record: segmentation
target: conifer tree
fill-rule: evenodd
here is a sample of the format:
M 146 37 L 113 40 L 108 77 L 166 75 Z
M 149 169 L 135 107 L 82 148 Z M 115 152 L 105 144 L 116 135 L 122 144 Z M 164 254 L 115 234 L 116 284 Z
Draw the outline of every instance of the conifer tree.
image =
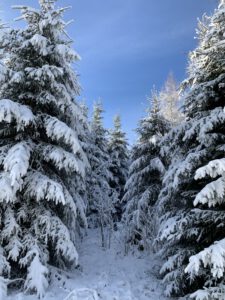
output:
M 164 165 L 159 155 L 160 149 L 159 144 L 161 139 L 168 130 L 169 128 L 169 123 L 165 120 L 160 111 L 159 94 L 153 89 L 150 101 L 151 101 L 151 107 L 147 116 L 142 119 L 137 130 L 139 136 L 137 141 L 132 150 L 131 165 L 129 169 L 129 174 L 125 189 L 126 192 L 124 196 L 123 201 L 127 203 L 124 215 L 124 219 L 126 227 L 126 242 L 133 244 L 137 244 L 141 247 L 148 245 L 153 236 L 155 230 L 154 225 L 154 206 L 158 196 L 161 186 L 161 178 L 165 170 Z
M 224 268 L 225 263 L 224 230 L 225 219 L 224 208 L 224 168 L 225 116 L 224 109 L 225 103 L 224 92 L 224 42 L 225 20 L 224 16 L 225 8 L 225 2 L 221 0 L 219 6 L 211 17 L 204 17 L 202 22 L 200 22 L 198 31 L 199 43 L 197 49 L 190 54 L 189 77 L 184 84 L 188 90 L 184 105 L 184 111 L 187 117 L 186 123 L 172 132 L 167 138 L 171 143 L 169 151 L 174 158 L 179 148 L 179 157 L 175 163 L 173 159 L 165 178 L 163 190 L 160 197 L 159 205 L 164 215 L 159 237 L 166 242 L 165 256 L 169 258 L 162 268 L 167 284 L 167 294 L 182 295 L 194 292 L 191 296 L 192 299 L 200 300 L 223 299 L 225 295 Z
M 82 180 L 79 185 L 81 187 L 80 194 L 82 195 L 84 206 L 85 207 L 83 211 L 87 214 L 88 204 L 88 187 L 90 178 L 89 176 L 91 173 L 91 166 L 89 160 L 89 156 L 90 158 L 93 149 L 92 140 L 92 135 L 90 123 L 88 115 L 89 115 L 89 109 L 84 101 L 82 101 L 81 103 L 80 101 L 80 106 L 82 115 L 82 119 L 79 123 L 79 128 L 80 126 L 79 133 L 80 131 L 79 137 L 82 148 L 84 151 L 86 155 L 88 160 L 88 164 L 86 168 L 85 178 L 84 183 Z M 86 216 L 85 217 L 85 222 L 82 222 L 84 226 L 80 227 L 88 228 L 88 224 Z
M 2 39 L 0 45 L 7 57 L 5 69 L 1 72 L 0 81 L 0 134 L 1 138 L 0 147 L 0 208 L 1 212 L 0 253 L 1 260 L 0 269 L 1 283 L 3 278 L 8 279 L 19 276 L 25 279 L 24 290 L 36 293 L 41 299 L 47 288 L 52 265 L 63 268 L 77 264 L 78 259 L 73 232 L 76 232 L 77 215 L 84 219 L 83 200 L 75 188 L 75 183 L 78 191 L 85 172 L 86 158 L 80 143 L 77 128 L 81 116 L 79 107 L 73 98 L 80 92 L 76 74 L 72 71 L 71 64 L 80 58 L 71 48 L 71 41 L 66 37 L 65 32 L 66 23 L 61 18 L 66 9 L 54 9 L 54 1 L 46 0 L 39 0 L 40 9 L 23 6 L 15 7 L 21 10 L 23 19 L 27 24 L 25 29 L 10 31 L 10 39 Z M 80 178 L 71 185 L 69 178 Z
M 103 111 L 101 103 L 95 103 L 94 108 L 93 119 L 91 123 L 91 137 L 90 150 L 88 156 L 91 168 L 89 173 L 87 186 L 88 192 L 88 208 L 89 224 L 95 227 L 100 228 L 101 233 L 101 237 L 102 247 L 110 247 L 110 240 L 113 227 L 113 218 L 112 218 L 114 211 L 112 195 L 113 195 L 112 190 L 110 187 L 109 183 L 112 178 L 112 175 L 109 169 L 110 165 L 110 159 L 108 149 L 108 142 L 106 136 L 106 131 L 103 125 L 103 119 L 102 115 Z
M 124 187 L 127 179 L 128 171 L 128 149 L 127 145 L 126 137 L 125 133 L 121 130 L 121 119 L 118 114 L 114 119 L 114 129 L 110 131 L 109 140 L 109 153 L 111 162 L 110 163 L 110 171 L 112 175 L 112 179 L 110 181 L 110 186 L 113 192 L 113 200 L 116 213 L 114 217 L 118 222 L 121 218 L 122 210 L 122 200 L 124 193 Z

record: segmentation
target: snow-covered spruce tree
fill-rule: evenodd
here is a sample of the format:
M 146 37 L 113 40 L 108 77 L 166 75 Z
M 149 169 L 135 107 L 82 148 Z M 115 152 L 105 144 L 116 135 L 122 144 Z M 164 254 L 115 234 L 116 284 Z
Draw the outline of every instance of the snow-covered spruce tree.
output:
M 86 158 L 80 145 L 76 124 L 79 120 L 79 107 L 74 100 L 74 96 L 80 91 L 76 76 L 71 68 L 71 64 L 78 59 L 78 55 L 70 47 L 71 41 L 64 35 L 66 23 L 60 18 L 66 9 L 54 9 L 54 1 L 40 0 L 40 10 L 24 6 L 18 7 L 22 13 L 22 18 L 27 24 L 27 28 L 20 30 L 11 30 L 9 39 L 0 40 L 0 45 L 7 56 L 6 67 L 0 78 L 0 134 L 1 138 L 0 147 L 0 208 L 1 212 L 0 233 L 0 275 L 5 278 L 11 279 L 19 277 L 24 278 L 24 290 L 36 293 L 41 298 L 47 288 L 52 265 L 62 268 L 74 265 L 78 262 L 78 256 L 75 245 L 72 232 L 76 231 L 77 216 L 83 216 L 83 208 L 82 199 L 78 193 L 72 194 L 73 187 L 69 186 L 69 177 L 73 178 L 77 176 L 82 179 L 84 175 Z
M 90 171 L 88 175 L 87 181 L 88 199 L 88 214 L 89 226 L 96 227 L 100 229 L 101 233 L 101 239 L 102 247 L 110 247 L 110 240 L 113 227 L 113 215 L 114 211 L 113 202 L 113 192 L 110 187 L 109 183 L 112 178 L 112 175 L 109 169 L 110 165 L 110 159 L 108 149 L 108 142 L 106 136 L 106 131 L 103 126 L 102 117 L 103 110 L 101 103 L 95 103 L 94 108 L 93 119 L 91 123 L 91 140 L 89 148 L 88 157 L 91 166 Z
M 92 152 L 92 140 L 90 122 L 88 116 L 88 108 L 85 102 L 80 102 L 79 104 L 81 111 L 82 118 L 81 118 L 77 127 L 79 132 L 78 135 L 80 142 L 82 148 L 88 159 L 89 157 Z M 84 182 L 79 180 L 81 179 L 80 178 L 76 176 L 77 181 L 74 187 L 78 186 L 80 189 L 79 193 L 83 199 L 82 203 L 83 207 L 81 211 L 83 212 L 83 218 L 79 220 L 78 218 L 78 222 L 79 222 L 81 226 L 79 226 L 81 230 L 79 232 L 79 236 L 82 237 L 83 235 L 83 228 L 87 228 L 88 226 L 87 218 L 86 217 L 88 205 L 88 190 L 87 186 L 89 183 L 89 175 L 91 171 L 91 167 L 88 160 L 88 163 L 86 167 L 85 178 Z
M 183 171 L 187 171 L 187 176 L 185 179 L 181 179 L 180 174 L 188 151 L 191 145 L 188 142 L 184 143 L 182 139 L 190 124 L 187 122 L 171 130 L 162 140 L 160 144 L 160 153 L 165 165 L 166 171 L 163 177 L 162 186 L 156 205 L 156 215 L 158 219 L 159 226 L 157 228 L 158 232 L 156 242 L 157 248 L 162 250 L 158 254 L 166 260 L 161 269 L 160 272 L 163 277 L 163 281 L 166 287 L 165 291 L 165 295 L 170 296 L 181 296 L 190 290 L 190 283 L 184 271 L 186 265 L 188 261 L 189 256 L 195 253 L 196 241 L 196 236 L 194 231 L 183 232 L 183 228 L 185 223 L 186 212 L 191 210 L 192 207 L 191 190 L 189 194 L 182 193 L 184 188 L 188 183 L 190 187 L 193 183 L 193 191 L 195 188 L 193 180 L 189 179 L 190 174 L 188 169 Z M 198 217 L 196 213 L 196 219 L 192 219 L 196 222 Z M 187 164 L 191 157 L 191 153 L 188 161 L 187 157 Z M 192 153 L 194 158 L 194 150 Z M 201 220 L 199 217 L 198 222 Z
M 170 133 L 170 145 L 171 156 L 175 156 L 179 147 L 179 158 L 176 164 L 171 165 L 165 177 L 164 188 L 160 197 L 159 206 L 163 207 L 162 213 L 166 214 L 160 230 L 159 239 L 166 241 L 165 254 L 169 258 L 161 270 L 165 275 L 164 279 L 167 283 L 167 294 L 183 295 L 192 292 L 191 298 L 198 300 L 217 300 L 225 298 L 224 268 L 225 264 L 224 227 L 225 221 L 224 186 L 225 114 L 224 110 L 225 102 L 225 64 L 223 59 L 225 47 L 224 39 L 225 25 L 225 2 L 221 0 L 219 6 L 211 17 L 204 17 L 203 21 L 199 23 L 199 46 L 190 55 L 189 77 L 185 84 L 188 89 L 184 105 L 184 110 L 187 117 L 186 123 L 175 131 Z
M 90 169 L 90 165 L 88 159 L 89 154 L 91 146 L 91 133 L 89 121 L 88 116 L 88 109 L 85 103 L 83 102 L 78 103 L 74 102 L 76 104 L 78 113 L 73 119 L 72 126 L 76 132 L 79 140 L 80 145 L 83 150 L 85 154 L 85 174 L 73 173 L 73 176 L 68 176 L 67 181 L 68 179 L 68 185 L 71 192 L 74 198 L 77 199 L 76 206 L 77 204 L 77 213 L 78 211 L 76 222 L 76 230 L 73 230 L 76 239 L 76 235 L 79 235 L 79 237 L 83 237 L 85 231 L 82 229 L 87 229 L 88 225 L 86 216 L 88 203 L 87 196 L 87 175 Z
M 162 113 L 165 118 L 166 119 L 174 125 L 178 124 L 182 121 L 183 117 L 180 111 L 179 112 L 180 101 L 180 97 L 178 89 L 178 86 L 174 78 L 173 73 L 169 73 L 169 75 L 166 81 L 164 86 L 160 92 L 161 106 Z
M 159 154 L 160 150 L 159 144 L 161 139 L 169 129 L 169 124 L 162 115 L 160 111 L 159 94 L 153 89 L 150 101 L 151 105 L 148 115 L 141 120 L 137 132 L 139 136 L 137 143 L 133 146 L 131 157 L 131 165 L 129 169 L 129 174 L 125 189 L 125 194 L 122 201 L 126 203 L 126 206 L 123 218 L 126 226 L 126 243 L 133 244 L 137 244 L 142 248 L 147 246 L 152 239 L 155 233 L 154 206 L 158 196 L 161 186 L 161 179 L 165 170 Z
M 115 213 L 114 217 L 115 221 L 119 221 L 121 219 L 122 211 L 122 200 L 124 193 L 124 187 L 127 179 L 129 159 L 128 158 L 128 146 L 126 138 L 126 134 L 122 131 L 121 126 L 121 119 L 118 114 L 114 119 L 114 129 L 110 131 L 109 140 L 109 153 L 111 162 L 110 165 L 110 171 L 112 175 L 112 179 L 110 181 L 110 186 L 113 191 L 114 197 L 113 201 L 115 209 Z

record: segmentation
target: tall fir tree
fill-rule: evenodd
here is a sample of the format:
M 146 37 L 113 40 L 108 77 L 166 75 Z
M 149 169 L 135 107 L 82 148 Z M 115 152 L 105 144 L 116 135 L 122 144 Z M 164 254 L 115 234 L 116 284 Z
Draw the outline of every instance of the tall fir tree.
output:
M 126 134 L 122 131 L 121 124 L 121 119 L 118 114 L 114 119 L 114 129 L 110 131 L 108 146 L 109 146 L 109 153 L 111 162 L 110 163 L 110 171 L 112 175 L 112 179 L 110 181 L 110 186 L 113 192 L 113 197 L 114 197 L 113 201 L 115 209 L 115 213 L 114 217 L 115 221 L 120 221 L 121 219 L 123 207 L 122 203 L 122 199 L 124 194 L 124 187 L 127 179 L 128 171 L 129 160 L 128 155 L 128 144 L 126 138 Z
M 101 232 L 101 239 L 102 247 L 106 248 L 110 246 L 110 240 L 113 227 L 113 215 L 114 211 L 112 195 L 113 195 L 112 190 L 109 184 L 110 180 L 112 179 L 112 175 L 110 171 L 110 159 L 108 149 L 108 142 L 106 136 L 107 131 L 103 126 L 102 118 L 103 109 L 101 103 L 95 103 L 94 108 L 93 119 L 91 123 L 91 138 L 90 143 L 89 152 L 88 156 L 91 168 L 87 179 L 88 199 L 88 213 L 89 225 L 99 228 Z
M 7 58 L 5 68 L 1 73 L 0 81 L 0 166 L 1 170 L 0 177 L 0 208 L 1 212 L 0 253 L 1 260 L 0 269 L 1 281 L 18 277 L 24 278 L 24 290 L 37 293 L 38 297 L 42 298 L 48 285 L 52 265 L 63 268 L 78 264 L 78 257 L 74 237 L 78 215 L 85 222 L 83 199 L 74 186 L 79 190 L 80 181 L 83 181 L 85 171 L 86 157 L 80 144 L 77 128 L 81 117 L 79 107 L 73 98 L 79 93 L 79 87 L 76 75 L 70 65 L 80 57 L 71 49 L 71 41 L 66 37 L 65 32 L 66 23 L 62 20 L 62 16 L 66 9 L 54 9 L 55 1 L 45 0 L 39 0 L 40 10 L 25 6 L 16 7 L 21 10 L 22 18 L 27 24 L 26 29 L 16 30 L 11 30 L 9 39 L 1 39 L 0 45 Z M 80 178 L 71 185 L 71 178 Z
M 159 155 L 160 149 L 159 144 L 161 139 L 169 129 L 169 124 L 162 115 L 160 111 L 159 94 L 153 89 L 150 101 L 151 107 L 146 117 L 141 120 L 137 132 L 139 137 L 137 142 L 132 149 L 131 165 L 129 169 L 129 174 L 125 189 L 126 192 L 123 199 L 126 204 L 126 208 L 124 214 L 124 218 L 126 229 L 126 242 L 132 244 L 137 244 L 142 248 L 147 246 L 152 239 L 155 231 L 154 208 L 161 186 L 161 178 L 165 170 L 164 165 Z
M 225 242 L 224 228 L 225 220 L 224 207 L 224 197 L 225 185 L 224 181 L 225 117 L 224 108 L 225 104 L 224 65 L 224 43 L 225 21 L 224 15 L 225 11 L 225 2 L 221 0 L 218 8 L 211 17 L 204 17 L 198 28 L 199 46 L 190 54 L 189 77 L 184 84 L 188 90 L 184 105 L 184 110 L 188 121 L 172 132 L 168 138 L 171 144 L 169 149 L 173 157 L 179 149 L 179 158 L 175 165 L 173 160 L 164 183 L 164 188 L 160 198 L 159 205 L 166 216 L 163 221 L 159 236 L 162 240 L 166 241 L 165 254 L 169 258 L 162 268 L 167 284 L 167 294 L 183 295 L 193 292 L 190 298 L 198 300 L 224 299 L 225 295 L 224 269 L 225 263 L 224 255 L 225 251 Z
M 86 168 L 85 178 L 85 182 L 82 181 L 80 186 L 81 188 L 80 193 L 81 195 L 84 200 L 83 204 L 84 202 L 85 209 L 83 210 L 87 215 L 88 205 L 88 188 L 89 180 L 90 180 L 89 176 L 91 172 L 91 166 L 89 160 L 89 158 L 91 154 L 93 149 L 92 140 L 92 135 L 89 117 L 89 109 L 87 105 L 83 100 L 81 103 L 80 101 L 80 106 L 82 114 L 82 119 L 79 123 L 80 131 L 79 129 L 80 135 L 79 134 L 82 148 L 84 151 L 86 155 L 88 160 L 88 164 Z M 85 217 L 85 222 L 83 227 L 88 229 L 88 224 L 86 216 Z

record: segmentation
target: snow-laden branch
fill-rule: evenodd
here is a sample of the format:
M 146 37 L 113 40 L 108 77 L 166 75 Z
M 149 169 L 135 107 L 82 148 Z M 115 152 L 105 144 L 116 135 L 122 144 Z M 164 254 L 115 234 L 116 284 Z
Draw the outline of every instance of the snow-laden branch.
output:
M 11 147 L 6 156 L 4 160 L 4 170 L 9 173 L 9 177 L 11 181 L 11 185 L 15 191 L 21 189 L 23 181 L 22 179 L 26 174 L 28 170 L 29 166 L 29 162 L 31 149 L 26 142 L 21 142 Z
M 17 125 L 17 130 L 23 130 L 24 128 L 25 127 L 34 123 L 35 118 L 32 112 L 27 106 L 11 101 L 13 100 L 6 99 L 2 99 L 4 100 L 0 100 L 0 122 L 4 122 L 9 123 L 16 121 Z
M 201 264 L 203 264 L 204 268 L 209 267 L 213 278 L 218 279 L 223 277 L 224 276 L 225 268 L 225 239 L 220 240 L 214 243 L 214 244 L 195 255 L 190 257 L 189 262 L 185 270 L 185 272 L 189 274 L 192 278 L 197 275 L 199 274 Z
M 34 198 L 37 202 L 45 200 L 49 201 L 53 201 L 57 204 L 61 203 L 61 204 L 65 205 L 66 203 L 65 194 L 64 196 L 63 188 L 61 184 L 52 180 L 48 177 L 36 171 L 32 171 L 28 172 L 26 177 L 24 181 L 25 195 L 25 196 L 29 198 Z
M 220 178 L 216 180 L 212 182 L 211 182 L 204 187 L 197 195 L 194 201 L 194 205 L 196 206 L 199 204 L 207 204 L 209 208 L 210 207 L 214 207 L 218 204 L 220 204 L 224 203 L 225 187 L 225 183 L 224 178 Z
M 47 136 L 52 140 L 60 141 L 61 140 L 66 144 L 71 147 L 74 154 L 76 154 L 82 151 L 78 138 L 74 130 L 73 130 L 69 127 L 63 122 L 58 120 L 57 118 L 49 116 L 45 115 L 47 116 L 44 116 L 44 125 L 46 132 Z
M 219 159 L 211 161 L 205 166 L 202 167 L 197 170 L 195 176 L 195 180 L 201 179 L 206 177 L 207 175 L 213 178 L 214 178 L 220 175 L 225 174 L 225 158 L 221 158 L 223 159 Z
M 59 170 L 64 169 L 67 171 L 71 172 L 75 172 L 79 174 L 83 177 L 84 177 L 85 173 L 84 165 L 82 161 L 77 157 L 73 154 L 66 151 L 62 148 L 57 146 L 51 145 L 42 145 L 40 148 L 43 154 L 43 159 L 48 162 L 53 162 Z

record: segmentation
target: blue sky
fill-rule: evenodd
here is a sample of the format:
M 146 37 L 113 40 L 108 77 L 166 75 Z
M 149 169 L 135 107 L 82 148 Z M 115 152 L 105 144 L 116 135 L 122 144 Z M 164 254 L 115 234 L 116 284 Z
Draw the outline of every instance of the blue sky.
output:
M 71 5 L 72 9 L 65 15 L 66 20 L 74 19 L 74 23 L 67 30 L 73 39 L 75 48 L 82 58 L 76 69 L 80 75 L 80 82 L 83 88 L 81 98 L 86 100 L 87 104 L 91 107 L 94 101 L 101 98 L 105 109 L 105 124 L 107 128 L 111 128 L 113 116 L 117 113 L 121 114 L 123 126 L 131 142 L 135 139 L 134 129 L 136 128 L 138 120 L 144 115 L 147 104 L 146 97 L 150 92 L 153 85 L 160 89 L 167 77 L 168 73 L 172 70 L 178 82 L 185 78 L 188 52 L 194 48 L 197 42 L 194 38 L 197 20 L 204 12 L 211 13 L 217 5 L 218 0 L 59 0 L 58 5 L 66 6 Z M 1 17 L 7 22 L 18 15 L 17 11 L 12 11 L 11 5 L 28 4 L 32 6 L 37 6 L 37 0 L 4 0 L 0 2 Z M 18 22 L 13 25 L 18 26 Z

